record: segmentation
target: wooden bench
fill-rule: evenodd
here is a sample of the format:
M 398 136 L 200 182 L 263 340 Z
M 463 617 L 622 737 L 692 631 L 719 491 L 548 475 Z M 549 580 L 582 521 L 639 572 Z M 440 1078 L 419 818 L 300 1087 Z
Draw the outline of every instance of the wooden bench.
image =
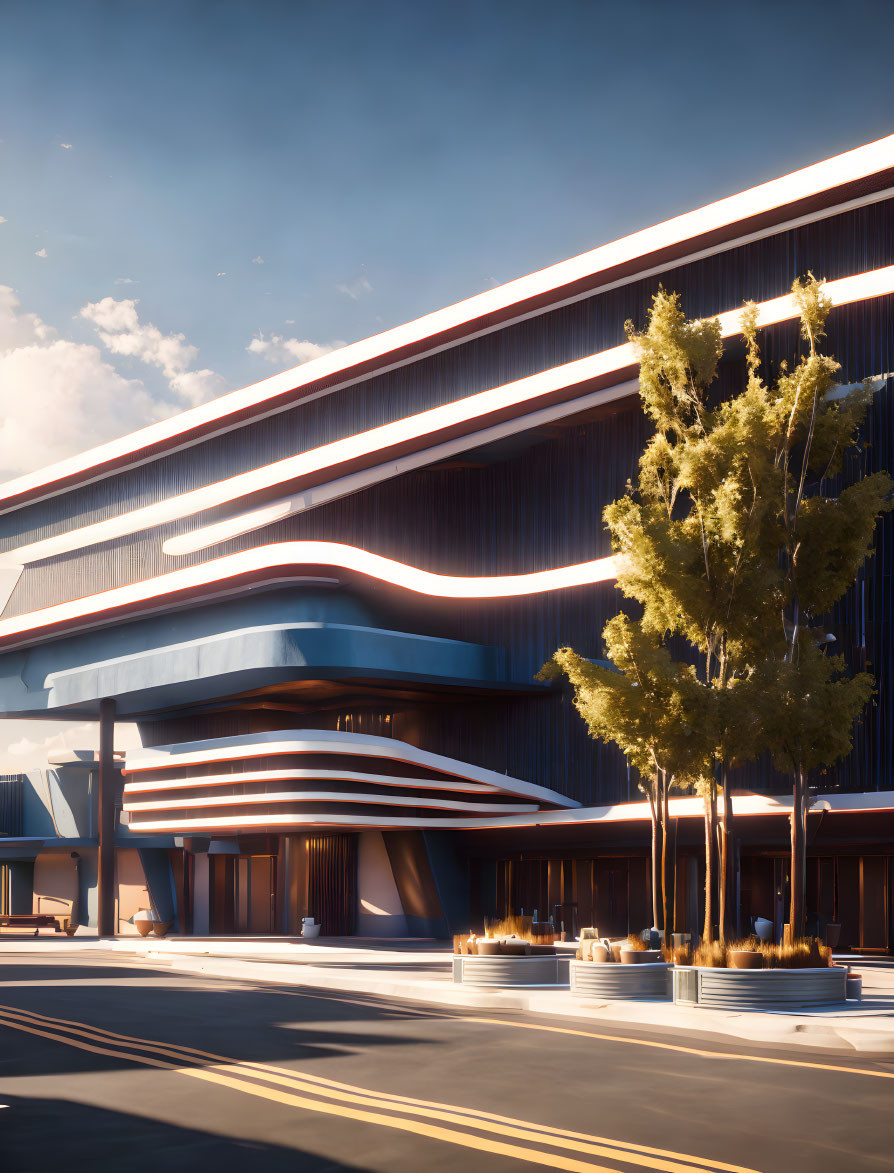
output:
M 72 925 L 70 916 L 57 916 L 49 914 L 0 914 L 0 928 L 13 928 L 34 929 L 34 937 L 38 936 L 40 928 L 53 928 L 56 933 L 64 932 L 69 936 L 73 936 L 77 926 Z

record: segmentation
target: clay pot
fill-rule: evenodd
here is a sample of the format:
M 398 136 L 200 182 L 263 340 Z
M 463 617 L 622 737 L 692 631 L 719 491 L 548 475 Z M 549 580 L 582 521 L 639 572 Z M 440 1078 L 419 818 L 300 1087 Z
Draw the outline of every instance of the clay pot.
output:
M 152 928 L 156 937 L 164 937 L 170 929 L 173 922 L 164 922 L 156 921 L 152 923 Z
M 500 951 L 501 954 L 509 956 L 524 956 L 528 955 L 530 951 L 530 947 L 527 942 L 516 941 L 510 942 L 503 942 Z
M 621 951 L 626 948 L 626 942 L 611 942 L 610 947 L 613 961 L 617 962 L 621 961 Z
M 593 946 L 591 952 L 591 960 L 600 963 L 606 963 L 613 960 L 609 950 L 601 943 Z
M 147 937 L 151 931 L 153 926 L 153 922 L 146 920 L 134 920 L 134 925 L 141 937 Z
M 763 955 L 759 951 L 751 950 L 740 950 L 730 949 L 728 955 L 729 968 L 738 969 L 759 969 L 763 968 Z
M 489 939 L 477 941 L 477 954 L 480 956 L 490 956 L 499 955 L 502 950 L 500 941 Z

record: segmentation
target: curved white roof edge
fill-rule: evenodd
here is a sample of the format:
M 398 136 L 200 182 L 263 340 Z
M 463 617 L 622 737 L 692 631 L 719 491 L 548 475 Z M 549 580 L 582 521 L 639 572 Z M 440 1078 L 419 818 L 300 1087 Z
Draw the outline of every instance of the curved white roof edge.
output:
M 394 587 L 434 598 L 479 600 L 513 598 L 613 580 L 617 573 L 617 558 L 610 556 L 578 564 L 522 574 L 468 577 L 444 575 L 417 568 L 343 543 L 319 541 L 302 541 L 266 544 L 133 583 L 0 620 L 0 644 L 10 647 L 37 641 L 55 632 L 87 629 L 108 624 L 113 618 L 142 616 L 183 605 L 182 595 L 197 595 L 206 601 L 230 590 L 234 582 L 247 577 L 267 585 L 294 580 L 298 568 L 324 566 L 362 575 Z
M 0 485 L 0 502 L 27 494 L 42 496 L 54 492 L 52 484 L 76 476 L 113 460 L 141 463 L 140 453 L 195 429 L 212 427 L 199 438 L 227 430 L 226 418 L 272 401 L 299 388 L 432 337 L 607 270 L 734 225 L 887 170 L 894 166 L 894 139 L 891 135 L 646 228 L 343 348 L 82 453 Z M 754 239 L 786 230 L 787 225 L 774 224 L 750 235 Z M 833 207 L 799 218 L 797 222 L 836 214 L 839 209 Z M 741 241 L 727 240 L 708 252 L 734 247 Z M 677 256 L 670 264 L 685 264 L 691 257 Z M 624 278 L 622 284 L 642 276 L 641 271 Z M 328 393 L 347 383 L 334 383 L 322 393 Z M 884 198 L 876 192 L 866 199 Z M 846 201 L 857 205 L 864 200 Z
M 409 789 L 454 791 L 464 793 L 486 795 L 500 792 L 497 787 L 466 779 L 426 777 L 421 778 L 336 769 L 292 769 L 243 771 L 226 774 L 207 775 L 141 782 L 127 781 L 124 786 L 124 795 L 161 792 L 227 785 L 248 782 L 316 779 L 322 781 L 346 781 Z
M 211 796 L 189 799 L 153 800 L 124 803 L 122 809 L 131 814 L 161 811 L 239 806 L 252 806 L 293 802 L 301 804 L 310 802 L 427 808 L 470 812 L 513 813 L 534 813 L 539 809 L 536 803 L 501 803 L 470 800 L 422 797 L 417 795 L 385 794 L 365 792 L 311 791 L 290 791 Z
M 376 470 L 367 465 L 361 473 L 340 474 L 282 500 L 267 503 L 248 517 L 231 517 L 206 528 L 212 532 L 194 531 L 164 543 L 166 554 L 186 553 L 272 523 L 309 506 L 352 492 L 364 485 L 446 457 L 493 438 L 489 433 L 510 434 L 515 430 L 505 422 L 493 426 L 492 416 L 517 408 L 525 425 L 524 407 L 530 405 L 528 426 L 536 426 L 535 416 L 556 418 L 617 397 L 620 388 L 636 391 L 629 377 L 637 365 L 632 346 L 624 344 L 414 414 L 126 512 L 6 551 L 0 557 L 0 568 L 16 567 L 172 522 L 299 482 L 327 470 L 376 457 L 418 441 L 422 452 L 401 456 Z M 894 265 L 827 282 L 826 290 L 835 307 L 894 293 Z M 797 317 L 797 310 L 790 292 L 758 304 L 760 326 L 774 325 Z M 723 338 L 741 333 L 741 307 L 718 314 Z M 537 410 L 537 401 L 580 384 L 581 395 Z M 453 428 L 471 428 L 459 439 L 439 440 Z M 595 380 L 608 384 L 596 392 L 585 393 Z
M 213 762 L 276 754 L 338 752 L 405 762 L 485 784 L 503 793 L 532 798 L 565 808 L 578 807 L 579 803 L 550 789 L 459 760 L 424 750 L 397 739 L 377 736 L 325 730 L 282 730 L 156 747 L 126 754 L 125 776 L 149 770 L 173 768 L 191 764 L 209 764 Z
M 481 818 L 446 818 L 393 817 L 324 814 L 303 816 L 299 823 L 293 816 L 245 816 L 237 821 L 227 818 L 152 821 L 140 824 L 139 832 L 197 832 L 215 830 L 238 832 L 252 827 L 325 826 L 365 829 L 400 827 L 424 829 L 485 830 L 583 824 L 608 824 L 649 820 L 648 802 L 636 802 L 597 807 L 579 807 L 575 809 Z M 811 810 L 817 813 L 823 809 L 840 814 L 894 811 L 894 791 L 870 793 L 818 795 Z M 736 816 L 769 816 L 787 817 L 792 807 L 791 798 L 748 794 L 733 797 Z M 670 814 L 674 817 L 703 818 L 703 802 L 701 798 L 680 797 L 670 800 Z

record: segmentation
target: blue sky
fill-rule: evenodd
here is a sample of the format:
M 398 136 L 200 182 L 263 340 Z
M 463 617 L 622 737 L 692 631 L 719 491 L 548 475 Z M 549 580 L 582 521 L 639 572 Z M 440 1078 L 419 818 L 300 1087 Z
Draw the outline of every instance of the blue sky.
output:
M 109 391 L 116 400 L 144 388 L 132 413 L 118 406 L 105 428 L 121 430 L 157 404 L 160 412 L 248 383 L 313 352 L 249 344 L 259 334 L 323 346 L 364 336 L 645 225 L 894 130 L 890 56 L 894 11 L 890 2 L 712 4 L 590 0 L 445 2 L 221 0 L 0 1 L 0 216 L 0 283 L 12 287 L 20 313 L 35 313 L 60 338 L 98 346 L 103 360 L 129 381 Z M 190 395 L 171 389 L 171 376 L 132 339 L 111 353 L 82 309 L 105 299 L 138 299 L 137 318 L 199 350 L 181 368 L 216 372 Z M 0 472 L 27 459 L 0 451 Z
M 254 381 L 342 341 L 351 341 L 711 200 L 894 131 L 894 5 L 888 0 L 750 2 L 554 0 L 315 0 L 0 0 L 0 278 L 0 477 L 28 470 L 223 391 Z

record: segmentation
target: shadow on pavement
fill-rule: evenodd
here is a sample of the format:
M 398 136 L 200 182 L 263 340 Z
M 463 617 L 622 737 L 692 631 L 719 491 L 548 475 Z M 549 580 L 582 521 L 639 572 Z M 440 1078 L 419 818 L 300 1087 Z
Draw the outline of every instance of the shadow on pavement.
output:
M 400 1009 L 355 997 L 347 1003 L 313 990 L 294 992 L 250 985 L 239 989 L 220 981 L 198 989 L 192 977 L 179 984 L 180 975 L 162 970 L 94 966 L 56 967 L 1 964 L 0 969 L 0 1008 L 69 1021 L 162 1045 L 196 1048 L 228 1059 L 303 1064 L 317 1059 L 351 1057 L 369 1049 L 438 1044 L 412 1030 L 412 1019 L 424 1022 L 426 1015 L 400 1013 Z M 10 1078 L 106 1071 L 134 1066 L 124 1053 L 100 1054 L 12 1027 L 0 1019 L 0 1053 L 5 1057 L 0 1072 Z M 107 1043 L 113 1051 L 137 1050 L 137 1045 L 121 1039 Z M 53 1025 L 31 1020 L 24 1025 L 52 1033 Z M 74 1040 L 105 1046 L 105 1040 L 79 1039 Z M 102 985 L 88 986 L 89 979 L 104 979 Z M 79 984 L 65 986 L 73 977 Z
M 184 1128 L 132 1114 L 56 1099 L 4 1096 L 0 1102 L 8 1106 L 0 1110 L 0 1167 L 4 1173 L 156 1173 L 187 1173 L 203 1168 L 219 1173 L 243 1173 L 261 1168 L 267 1173 L 363 1173 L 362 1167 L 333 1161 L 331 1157 L 291 1147 L 227 1137 L 200 1130 Z

